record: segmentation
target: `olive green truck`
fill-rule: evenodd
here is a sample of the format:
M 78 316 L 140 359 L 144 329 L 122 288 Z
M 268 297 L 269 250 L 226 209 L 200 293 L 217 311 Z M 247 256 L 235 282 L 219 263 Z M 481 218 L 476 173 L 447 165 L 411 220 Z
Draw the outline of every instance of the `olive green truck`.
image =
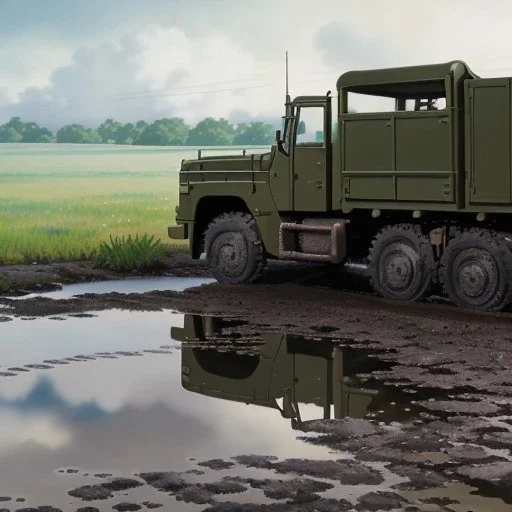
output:
M 258 278 L 268 259 L 324 262 L 339 266 L 349 258 L 368 257 L 368 270 L 374 290 L 384 297 L 405 301 L 418 300 L 441 284 L 449 298 L 459 306 L 487 310 L 503 310 L 512 300 L 512 145 L 511 78 L 478 78 L 463 61 L 455 61 L 443 64 L 346 72 L 337 81 L 337 115 L 332 113 L 330 92 L 323 96 L 287 97 L 282 130 L 277 130 L 275 143 L 267 153 L 236 156 L 200 157 L 182 162 L 179 178 L 179 202 L 175 225 L 168 228 L 171 239 L 188 239 L 193 259 L 205 253 L 213 274 L 222 283 L 248 283 Z M 352 110 L 355 100 L 366 106 L 365 112 Z

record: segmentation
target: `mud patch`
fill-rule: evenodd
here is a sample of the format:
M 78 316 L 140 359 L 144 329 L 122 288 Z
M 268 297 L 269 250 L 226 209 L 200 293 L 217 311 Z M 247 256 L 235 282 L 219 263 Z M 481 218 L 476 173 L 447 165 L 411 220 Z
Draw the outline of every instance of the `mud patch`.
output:
M 349 510 L 353 508 L 352 504 L 343 499 L 339 500 L 331 499 L 319 499 L 311 502 L 300 503 L 299 509 L 297 503 L 273 504 L 269 505 L 227 502 L 217 504 L 211 507 L 206 508 L 203 512 L 296 512 L 300 509 L 300 512 L 337 512 Z
M 234 462 L 227 461 L 220 459 L 213 459 L 213 460 L 201 462 L 197 464 L 200 466 L 206 467 L 213 470 L 223 470 L 232 468 L 234 466 Z
M 239 463 L 248 467 L 263 469 L 270 469 L 282 474 L 294 473 L 298 475 L 336 480 L 343 485 L 357 485 L 361 484 L 370 485 L 380 485 L 384 480 L 381 473 L 366 466 L 356 461 L 349 460 L 323 461 L 300 459 L 287 459 L 283 461 L 273 462 L 271 457 L 242 456 L 235 458 Z
M 289 480 L 273 480 L 241 479 L 237 481 L 247 482 L 253 488 L 261 489 L 266 497 L 278 500 L 289 499 L 295 501 L 313 501 L 320 498 L 317 493 L 332 489 L 334 485 L 326 482 L 305 478 L 297 478 Z
M 404 506 L 408 503 L 404 498 L 394 493 L 388 492 L 371 492 L 359 498 L 356 509 L 360 511 L 377 511 L 398 509 Z
M 85 501 L 104 500 L 113 497 L 113 492 L 118 492 L 131 489 L 142 486 L 143 484 L 137 480 L 125 478 L 119 478 L 97 485 L 89 485 L 81 487 L 68 491 L 68 494 L 73 497 L 79 498 Z
M 175 492 L 185 487 L 186 483 L 181 474 L 174 472 L 151 472 L 149 473 L 143 473 L 139 475 L 146 483 L 160 491 L 167 492 Z

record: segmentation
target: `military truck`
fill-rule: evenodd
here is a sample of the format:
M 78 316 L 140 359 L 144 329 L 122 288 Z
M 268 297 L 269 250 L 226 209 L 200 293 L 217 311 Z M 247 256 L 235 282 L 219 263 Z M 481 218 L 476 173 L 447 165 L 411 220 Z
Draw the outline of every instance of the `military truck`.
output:
M 368 271 L 375 291 L 386 298 L 407 301 L 422 299 L 435 287 L 443 286 L 448 298 L 461 307 L 489 310 L 503 310 L 512 301 L 512 232 L 511 78 L 480 79 L 463 61 L 454 61 L 442 64 L 347 72 L 337 80 L 337 114 L 332 114 L 331 95 L 287 97 L 282 129 L 277 131 L 275 142 L 268 153 L 221 157 L 202 157 L 182 162 L 179 178 L 179 202 L 175 225 L 169 228 L 170 238 L 188 239 L 193 259 L 204 253 L 216 279 L 226 283 L 251 283 L 259 277 L 269 259 L 324 262 L 335 265 L 343 264 L 347 258 L 368 257 Z M 390 106 L 370 112 L 352 112 L 353 102 L 357 97 L 390 102 Z
M 182 343 L 182 386 L 190 391 L 212 397 L 275 409 L 285 418 L 290 419 L 293 428 L 303 428 L 304 419 L 300 411 L 308 408 L 309 419 L 323 419 L 348 417 L 364 418 L 370 405 L 378 395 L 377 391 L 360 387 L 351 381 L 347 374 L 353 375 L 362 369 L 358 364 L 358 354 L 364 352 L 354 350 L 353 358 L 343 358 L 343 349 L 331 340 L 319 339 L 312 340 L 299 336 L 287 334 L 265 334 L 257 350 L 252 353 L 239 353 L 242 347 L 238 344 L 222 352 L 218 350 L 221 341 L 230 340 L 224 330 L 230 323 L 221 318 L 185 315 L 183 328 L 172 327 L 171 336 Z M 399 413 L 397 407 L 389 407 L 389 397 L 382 396 L 371 410 L 390 409 L 393 421 Z M 202 347 L 199 342 L 215 343 L 216 348 Z

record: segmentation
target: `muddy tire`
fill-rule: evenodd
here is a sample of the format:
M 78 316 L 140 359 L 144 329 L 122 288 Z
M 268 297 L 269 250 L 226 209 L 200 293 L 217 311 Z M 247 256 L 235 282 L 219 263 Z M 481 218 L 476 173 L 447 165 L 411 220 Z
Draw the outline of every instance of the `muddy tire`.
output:
M 402 301 L 415 301 L 425 296 L 428 292 L 436 273 L 436 264 L 432 248 L 427 237 L 423 235 L 419 226 L 408 224 L 402 224 L 384 227 L 375 237 L 370 249 L 368 269 L 372 286 L 377 293 L 386 298 Z
M 490 231 L 473 229 L 458 234 L 449 242 L 441 259 L 440 278 L 446 293 L 451 300 L 460 307 L 491 311 L 500 311 L 511 302 L 512 254 L 504 238 L 496 233 Z
M 256 221 L 251 214 L 239 212 L 229 212 L 216 217 L 208 226 L 205 236 L 205 246 L 207 262 L 214 276 L 219 282 L 231 284 L 250 283 L 256 280 L 261 274 L 266 262 L 263 245 L 261 241 Z

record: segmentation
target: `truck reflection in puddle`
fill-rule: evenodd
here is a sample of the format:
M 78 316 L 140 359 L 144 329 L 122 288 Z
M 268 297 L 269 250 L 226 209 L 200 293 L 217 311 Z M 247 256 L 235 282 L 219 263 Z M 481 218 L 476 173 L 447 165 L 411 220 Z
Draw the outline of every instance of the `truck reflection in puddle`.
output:
M 283 417 L 291 420 L 292 428 L 304 430 L 306 426 L 303 410 L 315 416 L 307 419 L 356 418 L 373 417 L 380 413 L 385 415 L 387 420 L 404 419 L 404 408 L 389 406 L 396 403 L 397 397 L 390 397 L 388 393 L 402 394 L 398 389 L 365 389 L 354 375 L 388 368 L 392 365 L 372 357 L 377 352 L 356 348 L 341 347 L 334 340 L 288 334 L 269 334 L 241 340 L 239 335 L 233 334 L 233 320 L 195 315 L 185 315 L 183 328 L 173 327 L 170 333 L 174 339 L 182 342 L 182 385 L 186 390 L 212 397 L 277 409 Z M 410 416 L 411 409 L 407 406 L 405 416 Z

